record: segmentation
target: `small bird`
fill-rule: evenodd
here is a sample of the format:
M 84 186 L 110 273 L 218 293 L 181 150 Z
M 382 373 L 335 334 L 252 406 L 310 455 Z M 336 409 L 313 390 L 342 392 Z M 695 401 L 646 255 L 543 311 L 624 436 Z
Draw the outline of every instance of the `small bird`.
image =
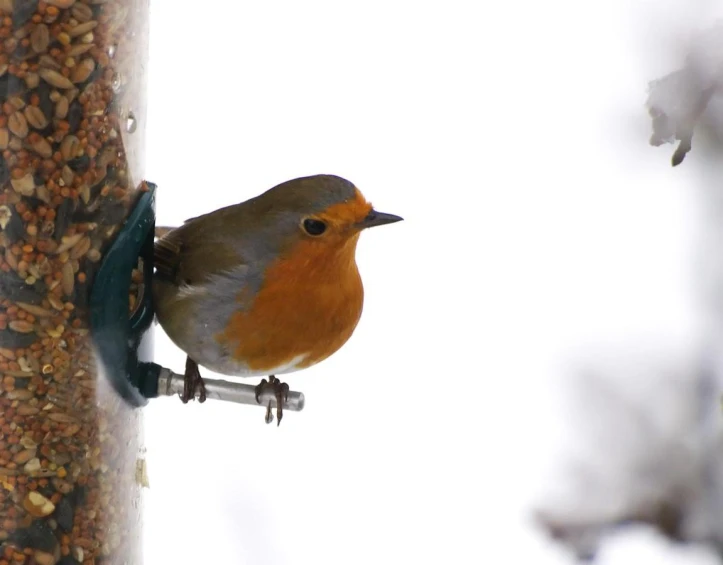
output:
M 363 284 L 354 258 L 359 235 L 364 229 L 401 221 L 399 216 L 376 211 L 351 181 L 332 175 L 316 175 L 286 181 L 249 200 L 186 221 L 182 226 L 168 230 L 155 242 L 153 296 L 157 320 L 173 342 L 187 354 L 182 402 L 186 403 L 198 393 L 200 403 L 205 400 L 205 386 L 198 365 L 221 374 L 240 377 L 269 376 L 256 387 L 256 399 L 269 390 L 276 397 L 278 426 L 289 387 L 275 376 L 311 367 L 332 355 L 349 340 L 359 321 L 363 306 Z M 270 400 L 266 412 L 266 423 L 273 420 Z

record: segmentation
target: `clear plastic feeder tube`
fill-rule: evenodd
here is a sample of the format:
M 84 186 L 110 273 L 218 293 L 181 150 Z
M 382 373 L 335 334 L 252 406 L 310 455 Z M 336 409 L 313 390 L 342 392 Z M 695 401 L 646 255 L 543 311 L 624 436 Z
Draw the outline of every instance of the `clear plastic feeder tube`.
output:
M 140 483 L 137 471 L 141 437 L 141 412 L 125 403 L 105 381 L 89 329 L 88 293 L 106 249 L 133 206 L 143 177 L 148 0 L 0 0 L 0 303 L 0 563 L 57 564 L 140 564 Z

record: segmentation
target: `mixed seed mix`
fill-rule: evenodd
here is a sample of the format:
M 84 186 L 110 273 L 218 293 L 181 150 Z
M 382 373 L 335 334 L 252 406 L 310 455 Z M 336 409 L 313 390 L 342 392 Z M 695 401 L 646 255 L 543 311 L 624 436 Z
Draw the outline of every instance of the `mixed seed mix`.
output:
M 139 414 L 118 399 L 99 374 L 88 325 L 88 293 L 104 253 L 128 213 L 138 193 L 142 136 L 135 131 L 142 101 L 147 0 L 0 0 L 0 325 L 0 565 L 20 564 L 55 565 L 139 563 L 139 486 L 135 477 L 139 448 Z M 138 272 L 131 288 L 139 289 Z

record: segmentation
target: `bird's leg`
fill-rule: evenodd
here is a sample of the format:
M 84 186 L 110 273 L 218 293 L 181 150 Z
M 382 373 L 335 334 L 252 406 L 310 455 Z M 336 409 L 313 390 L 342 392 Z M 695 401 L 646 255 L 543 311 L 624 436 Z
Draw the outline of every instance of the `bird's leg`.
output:
M 288 399 L 289 390 L 289 385 L 282 382 L 272 374 L 268 381 L 264 378 L 255 389 L 256 402 L 260 403 L 260 396 L 269 389 L 273 393 L 276 399 L 277 409 L 277 426 L 279 425 L 283 416 L 283 405 Z M 272 403 L 270 399 L 267 407 L 265 419 L 266 423 L 270 423 L 273 421 L 272 408 Z
M 187 357 L 184 378 L 184 390 L 180 397 L 183 403 L 187 403 L 190 399 L 195 398 L 197 389 L 199 393 L 198 399 L 201 404 L 206 400 L 206 391 L 204 382 L 200 374 L 198 364 L 189 357 Z

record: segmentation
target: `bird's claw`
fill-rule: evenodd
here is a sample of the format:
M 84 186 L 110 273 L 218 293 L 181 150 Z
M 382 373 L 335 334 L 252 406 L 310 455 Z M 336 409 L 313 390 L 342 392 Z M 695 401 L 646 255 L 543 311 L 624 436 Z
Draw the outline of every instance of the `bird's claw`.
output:
M 188 403 L 188 401 L 196 397 L 196 391 L 198 391 L 198 400 L 200 404 L 206 401 L 206 391 L 205 384 L 200 374 L 198 364 L 189 357 L 187 357 L 186 364 L 186 369 L 184 375 L 184 388 L 183 392 L 179 397 L 184 404 Z
M 268 381 L 264 378 L 256 388 L 255 395 L 256 400 L 260 405 L 262 394 L 267 391 L 273 392 L 276 401 L 277 411 L 277 426 L 279 425 L 283 416 L 283 406 L 284 402 L 288 401 L 288 397 L 290 388 L 288 384 L 282 382 L 272 374 Z M 272 400 L 268 401 L 265 417 L 265 421 L 268 425 L 273 421 L 272 404 Z
M 271 400 L 269 400 L 265 416 L 265 423 L 268 424 L 272 423 L 274 418 L 273 416 L 272 409 L 272 404 Z

